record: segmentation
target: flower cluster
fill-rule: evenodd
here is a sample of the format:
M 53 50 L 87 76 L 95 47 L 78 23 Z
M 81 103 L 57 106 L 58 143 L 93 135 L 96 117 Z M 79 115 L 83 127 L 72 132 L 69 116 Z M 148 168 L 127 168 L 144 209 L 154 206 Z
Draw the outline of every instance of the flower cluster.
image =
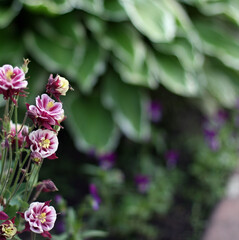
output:
M 57 187 L 50 179 L 41 181 L 37 185 L 38 174 L 44 159 L 57 159 L 56 153 L 59 144 L 58 137 L 58 131 L 62 128 L 60 124 L 65 118 L 63 106 L 59 96 L 65 96 L 70 87 L 68 80 L 58 75 L 54 78 L 51 73 L 46 86 L 46 93 L 36 97 L 35 101 L 35 105 L 26 104 L 27 111 L 26 116 L 30 118 L 33 122 L 33 126 L 29 127 L 25 125 L 26 117 L 21 124 L 17 124 L 17 108 L 19 97 L 26 97 L 26 91 L 28 84 L 25 74 L 28 72 L 28 66 L 29 60 L 24 60 L 22 67 L 14 67 L 8 64 L 0 67 L 0 92 L 6 101 L 4 115 L 1 119 L 1 138 L 0 151 L 2 161 L 0 175 L 0 189 L 1 193 L 0 200 L 1 207 L 5 211 L 0 211 L 0 240 L 12 239 L 16 235 L 20 234 L 25 231 L 29 231 L 35 234 L 39 234 L 49 239 L 53 238 L 49 232 L 54 226 L 57 215 L 53 206 L 49 206 L 50 201 L 44 202 L 39 202 L 35 201 L 42 192 L 49 192 L 58 191 Z M 26 208 L 26 204 L 32 196 L 30 207 L 24 212 L 18 212 L 25 221 L 25 230 L 19 231 L 14 224 L 16 216 L 10 220 L 5 210 L 11 208 L 12 200 L 18 193 L 18 198 L 22 199 L 23 207 L 19 202 L 19 209 Z M 18 190 L 23 182 L 25 191 L 18 192 Z M 15 123 L 11 122 L 14 115 Z

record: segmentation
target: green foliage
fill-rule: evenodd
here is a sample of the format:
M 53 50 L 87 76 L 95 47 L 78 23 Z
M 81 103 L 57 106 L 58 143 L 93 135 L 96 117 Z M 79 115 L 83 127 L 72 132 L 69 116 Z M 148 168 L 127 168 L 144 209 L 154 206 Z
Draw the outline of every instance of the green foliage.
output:
M 224 144 L 218 154 L 210 151 L 199 139 L 185 149 L 185 153 L 194 150 L 192 160 L 187 166 L 188 174 L 183 168 L 171 171 L 165 167 L 163 153 L 171 147 L 182 146 L 182 141 L 170 133 L 187 131 L 189 125 L 183 114 L 180 118 L 177 110 L 173 113 L 161 129 L 150 122 L 147 110 L 150 99 L 160 99 L 162 93 L 169 97 L 165 103 L 168 112 L 186 102 L 206 114 L 215 112 L 219 106 L 233 109 L 239 94 L 239 46 L 238 41 L 239 9 L 237 0 L 208 1 L 194 0 L 80 0 L 16 0 L 1 2 L 0 7 L 0 64 L 8 63 L 20 65 L 22 56 L 27 57 L 31 60 L 29 87 L 29 103 L 34 102 L 34 97 L 44 91 L 43 87 L 46 82 L 48 72 L 61 74 L 69 80 L 75 91 L 69 93 L 67 98 L 63 100 L 67 117 L 65 125 L 78 150 L 85 153 L 94 150 L 96 154 L 114 151 L 119 147 L 121 151 L 120 160 L 126 158 L 126 176 L 132 176 L 141 171 L 151 175 L 153 179 L 148 195 L 138 195 L 133 186 L 133 181 L 127 178 L 125 183 L 120 183 L 121 168 L 105 172 L 98 168 L 84 166 L 83 170 L 95 179 L 101 190 L 101 195 L 105 202 L 99 212 L 92 214 L 92 210 L 86 207 L 86 216 L 95 216 L 89 223 L 89 227 L 96 228 L 99 221 L 104 227 L 113 226 L 110 230 L 116 235 L 137 237 L 138 233 L 151 240 L 159 233 L 149 222 L 155 215 L 165 215 L 172 205 L 174 194 L 178 194 L 176 189 L 192 178 L 199 186 L 197 193 L 189 188 L 189 192 L 182 190 L 190 201 L 198 200 L 192 208 L 195 225 L 202 226 L 195 219 L 201 214 L 207 200 L 212 206 L 221 195 L 227 175 L 235 165 L 235 150 Z M 78 215 L 74 209 L 70 209 L 67 217 L 69 224 L 69 232 L 58 239 L 67 239 L 76 231 L 75 239 L 104 235 L 104 233 L 92 231 L 79 236 L 81 227 L 73 224 Z M 144 152 L 145 161 L 138 150 L 146 145 L 149 149 Z M 121 140 L 129 145 L 122 148 Z M 213 194 L 205 200 L 208 191 Z M 222 139 L 230 135 L 228 131 Z M 77 175 L 79 169 L 74 166 Z M 118 201 L 119 194 L 123 198 Z M 190 139 L 195 134 L 191 132 Z M 109 194 L 108 189 L 114 189 Z

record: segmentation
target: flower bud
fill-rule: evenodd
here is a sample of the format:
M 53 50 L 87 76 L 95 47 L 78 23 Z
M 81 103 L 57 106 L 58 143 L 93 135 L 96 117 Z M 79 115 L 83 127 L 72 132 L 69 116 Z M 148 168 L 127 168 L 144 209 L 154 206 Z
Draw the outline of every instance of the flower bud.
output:
M 46 87 L 46 91 L 47 93 L 52 95 L 59 101 L 60 101 L 59 97 L 62 95 L 63 96 L 65 96 L 67 91 L 70 89 L 68 88 L 72 89 L 69 84 L 69 81 L 63 77 L 62 77 L 59 75 L 57 75 L 54 79 L 52 74 L 51 74 L 48 80 L 48 82 Z
M 31 160 L 35 163 L 37 164 L 41 163 L 42 159 L 41 155 L 37 152 L 32 152 L 30 156 Z
M 44 180 L 38 184 L 36 188 L 37 188 L 37 191 L 42 190 L 40 191 L 47 192 L 53 192 L 58 191 L 58 189 L 53 182 L 53 180 L 52 182 L 49 178 L 48 180 Z

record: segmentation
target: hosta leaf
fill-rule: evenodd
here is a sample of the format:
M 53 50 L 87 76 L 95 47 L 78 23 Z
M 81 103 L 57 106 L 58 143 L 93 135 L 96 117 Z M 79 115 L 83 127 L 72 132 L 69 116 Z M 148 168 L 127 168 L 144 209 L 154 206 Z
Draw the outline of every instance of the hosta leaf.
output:
M 114 119 L 117 123 L 126 136 L 130 138 L 138 141 L 148 139 L 150 131 L 150 127 L 145 107 L 146 105 L 146 98 L 144 94 L 137 88 L 130 85 L 123 83 L 117 75 L 109 72 L 105 79 L 103 90 L 102 99 L 105 106 L 112 110 L 114 115 Z
M 73 54 L 74 49 L 66 47 L 64 47 L 57 42 L 40 35 L 32 32 L 28 32 L 25 36 L 24 38 L 25 42 L 25 45 L 28 51 L 33 55 L 35 59 L 49 71 L 66 71 L 67 68 L 72 68 L 72 64 Z
M 122 0 L 121 3 L 129 17 L 132 22 L 139 31 L 140 31 L 152 41 L 155 42 L 164 42 L 170 41 L 174 38 L 176 31 L 176 26 L 175 19 L 173 15 L 163 1 L 147 0 L 149 1 L 139 0 L 130 1 L 126 0 Z
M 42 18 L 37 18 L 34 23 L 38 32 L 47 38 L 52 39 L 52 41 L 56 41 L 61 44 L 61 45 L 70 47 L 75 44 L 83 45 L 85 38 L 85 31 L 82 25 L 78 20 L 78 16 L 76 14 L 70 13 L 68 14 L 60 15 L 50 19 Z
M 81 9 L 85 11 L 96 15 L 100 15 L 102 14 L 104 9 L 104 5 L 103 0 L 80 0 L 82 1 L 76 0 L 74 0 L 72 1 L 75 8 Z
M 73 10 L 73 5 L 72 7 L 71 1 L 67 0 L 38 0 L 34 1 L 30 0 L 19 0 L 29 8 L 35 11 L 41 12 L 49 14 L 64 14 Z
M 99 152 L 111 151 L 115 146 L 117 142 L 118 138 L 118 131 L 115 125 L 111 116 L 110 112 L 103 107 L 100 102 L 98 98 L 92 97 L 87 97 L 85 98 L 77 96 L 76 91 L 75 94 L 69 95 L 65 98 L 66 112 L 67 117 L 66 122 L 68 128 L 73 138 L 77 148 L 80 150 L 86 151 L 95 150 Z
M 154 88 L 157 84 L 154 78 L 154 76 L 149 67 L 150 61 L 150 54 L 146 48 L 143 42 L 140 38 L 138 34 L 129 25 L 117 24 L 111 30 L 106 33 L 104 44 L 104 47 L 113 51 L 115 57 L 118 59 L 113 62 L 116 68 L 121 76 L 122 80 L 126 82 L 139 85 L 148 86 Z
M 185 69 L 190 71 L 190 70 L 194 71 L 199 69 L 202 67 L 203 61 L 203 55 L 196 50 L 189 41 L 185 38 L 175 38 L 173 42 L 167 43 L 162 43 L 154 44 L 155 48 L 161 52 L 163 52 L 167 54 L 171 54 L 177 56 L 178 59 L 182 65 Z
M 227 29 L 220 25 L 220 23 L 214 23 L 211 21 L 197 20 L 199 21 L 195 21 L 195 25 L 198 31 L 201 38 L 203 44 L 203 48 L 206 54 L 214 56 L 221 60 L 224 64 L 235 69 L 239 70 L 239 37 L 236 36 L 232 31 L 232 30 Z
M 101 17 L 103 17 L 110 20 L 117 21 L 122 21 L 127 19 L 128 18 L 126 13 L 123 7 L 120 5 L 119 0 L 104 0 L 104 15 Z
M 161 54 L 157 54 L 156 57 L 158 64 L 158 75 L 161 83 L 167 88 L 171 91 L 177 94 L 185 96 L 193 96 L 198 94 L 199 90 L 199 85 L 198 81 L 199 81 L 192 73 L 192 72 L 185 71 L 184 69 L 176 57 L 174 56 L 165 55 Z
M 222 104 L 227 107 L 231 107 L 235 106 L 235 104 L 238 98 L 239 94 L 239 74 L 228 68 L 227 68 L 221 64 L 214 65 L 210 64 L 206 64 L 208 65 L 205 65 L 205 71 L 207 79 L 209 92 Z
M 5 7 L 1 6 L 0 9 L 0 28 L 4 28 L 8 26 L 17 15 L 20 11 L 22 7 L 22 4 L 17 1 L 13 1 L 12 5 L 8 7 Z
M 90 39 L 87 43 L 85 51 L 83 58 L 83 60 L 78 63 L 76 61 L 75 69 L 71 70 L 74 72 L 75 76 L 76 82 L 81 90 L 85 92 L 89 92 L 93 87 L 94 86 L 99 75 L 103 73 L 105 69 L 105 53 L 101 47 L 95 41 L 91 40 Z

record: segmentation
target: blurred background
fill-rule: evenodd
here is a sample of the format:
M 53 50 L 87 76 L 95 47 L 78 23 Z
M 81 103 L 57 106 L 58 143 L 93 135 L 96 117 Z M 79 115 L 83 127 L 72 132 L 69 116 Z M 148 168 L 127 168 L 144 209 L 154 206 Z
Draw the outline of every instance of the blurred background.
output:
M 201 239 L 213 209 L 224 195 L 227 179 L 238 165 L 239 109 L 239 2 L 234 0 L 58 0 L 0 0 L 0 65 L 7 64 L 21 66 L 24 58 L 29 58 L 29 95 L 25 102 L 34 104 L 36 96 L 45 92 L 45 87 L 50 73 L 59 74 L 68 79 L 74 90 L 62 98 L 67 118 L 63 124 L 64 128 L 59 134 L 60 146 L 57 153 L 59 159 L 45 161 L 40 174 L 40 180 L 51 179 L 59 189 L 59 193 L 49 193 L 60 215 L 54 230 L 54 239 L 65 240 L 97 239 L 118 240 L 164 240 Z M 26 109 L 23 101 L 20 106 L 23 116 Z M 49 199 L 49 194 L 40 195 L 40 200 Z

